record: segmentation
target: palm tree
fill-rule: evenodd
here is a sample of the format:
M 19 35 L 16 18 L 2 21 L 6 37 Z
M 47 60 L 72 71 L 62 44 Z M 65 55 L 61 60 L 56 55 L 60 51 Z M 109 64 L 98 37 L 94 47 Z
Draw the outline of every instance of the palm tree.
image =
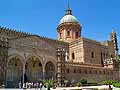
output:
M 50 86 L 51 88 L 53 84 L 53 80 L 45 80 L 43 81 L 47 88 L 47 90 L 50 90 Z

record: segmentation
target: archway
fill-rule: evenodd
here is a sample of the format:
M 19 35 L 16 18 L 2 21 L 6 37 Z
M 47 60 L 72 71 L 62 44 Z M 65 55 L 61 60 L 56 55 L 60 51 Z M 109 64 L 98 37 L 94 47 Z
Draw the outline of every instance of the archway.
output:
M 46 63 L 45 67 L 46 77 L 44 78 L 48 79 L 55 80 L 56 76 L 55 67 L 55 65 L 50 61 Z
M 26 63 L 25 67 L 26 71 L 25 69 L 27 77 L 29 82 L 34 82 L 42 80 L 43 75 L 42 70 L 43 70 L 41 60 L 40 62 L 39 58 L 33 56 L 29 58 Z
M 21 60 L 17 57 L 13 57 L 8 61 L 7 66 L 7 75 L 6 73 L 7 85 L 9 87 L 18 87 L 18 83 L 21 81 L 22 69 L 22 64 Z

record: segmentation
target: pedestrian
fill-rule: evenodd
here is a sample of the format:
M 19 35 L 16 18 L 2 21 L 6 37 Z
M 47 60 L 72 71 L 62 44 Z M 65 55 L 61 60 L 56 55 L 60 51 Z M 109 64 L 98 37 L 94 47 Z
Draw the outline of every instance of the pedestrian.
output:
M 111 85 L 109 85 L 109 90 L 112 90 Z
M 42 86 L 43 86 L 41 82 L 40 81 L 39 88 L 40 86 L 40 90 L 42 90 Z
M 46 90 L 44 85 L 42 85 L 42 89 L 40 90 Z
M 19 82 L 19 83 L 19 87 L 21 90 L 22 86 L 21 82 Z

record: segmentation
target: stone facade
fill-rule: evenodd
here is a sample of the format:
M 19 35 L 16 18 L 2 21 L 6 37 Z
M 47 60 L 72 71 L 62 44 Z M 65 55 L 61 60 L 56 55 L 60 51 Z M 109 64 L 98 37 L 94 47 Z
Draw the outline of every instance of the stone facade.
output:
M 4 27 L 0 27 L 0 70 L 3 72 L 0 72 L 0 85 L 1 85 L 6 82 L 7 86 L 11 86 L 11 82 L 13 87 L 17 87 L 19 82 L 21 81 L 34 82 L 46 79 L 58 80 L 58 83 L 60 87 L 64 79 L 69 80 L 72 82 L 76 82 L 83 78 L 86 79 L 91 82 L 94 81 L 99 81 L 111 79 L 120 80 L 118 65 L 119 64 L 115 61 L 118 54 L 118 51 L 117 38 L 116 34 L 113 30 L 110 36 L 110 40 L 103 42 L 96 42 L 98 41 L 88 39 L 81 36 L 81 31 L 82 29 L 80 24 L 76 19 L 76 18 L 72 16 L 72 12 L 69 7 L 66 11 L 66 16 L 62 19 L 57 28 L 58 34 L 58 40 L 48 39 L 50 38 L 42 37 L 37 35 L 33 35 L 28 33 L 20 32 L 10 29 Z

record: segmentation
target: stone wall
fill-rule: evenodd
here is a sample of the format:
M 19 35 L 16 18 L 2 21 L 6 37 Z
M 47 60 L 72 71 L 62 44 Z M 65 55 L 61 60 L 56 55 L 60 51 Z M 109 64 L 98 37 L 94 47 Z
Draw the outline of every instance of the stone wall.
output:
M 71 65 L 68 64 L 66 67 L 66 79 L 69 80 L 73 82 L 77 82 L 81 80 L 82 79 L 87 79 L 89 83 L 90 82 L 96 82 L 97 81 L 98 82 L 104 80 L 111 80 L 116 78 L 114 78 L 115 76 L 114 75 L 115 71 L 114 73 L 113 69 L 106 68 L 102 67 L 91 66 L 87 65 L 88 66 L 84 65 L 72 65 L 72 68 Z M 115 77 L 117 78 L 119 77 L 117 76 Z

